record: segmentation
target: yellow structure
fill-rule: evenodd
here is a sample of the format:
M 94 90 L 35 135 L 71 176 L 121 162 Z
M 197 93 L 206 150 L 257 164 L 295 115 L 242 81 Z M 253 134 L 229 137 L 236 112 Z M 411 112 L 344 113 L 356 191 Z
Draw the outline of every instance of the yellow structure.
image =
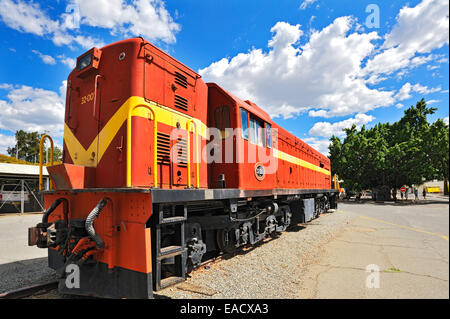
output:
M 52 139 L 49 135 L 45 134 L 41 137 L 40 142 L 40 153 L 39 172 L 39 191 L 41 191 L 43 182 L 42 183 L 43 167 L 43 152 L 44 142 L 46 138 L 50 140 L 51 146 L 51 150 L 50 161 L 51 165 L 49 166 L 53 166 L 53 162 L 54 144 Z M 51 190 L 52 186 L 51 181 L 50 182 L 49 187 Z M 48 167 L 48 162 L 47 165 Z

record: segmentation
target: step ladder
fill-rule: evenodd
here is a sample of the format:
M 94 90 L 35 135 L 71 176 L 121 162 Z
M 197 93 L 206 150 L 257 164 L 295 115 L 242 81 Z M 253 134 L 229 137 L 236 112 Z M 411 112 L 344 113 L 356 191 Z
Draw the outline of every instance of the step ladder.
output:
M 186 272 L 187 250 L 185 242 L 185 223 L 187 219 L 187 208 L 185 205 L 163 204 L 155 205 L 154 210 L 155 213 L 152 228 L 152 257 L 154 290 L 157 291 L 185 280 L 186 278 Z M 169 234 L 171 233 L 169 240 L 167 240 L 167 235 L 164 238 L 164 234 Z

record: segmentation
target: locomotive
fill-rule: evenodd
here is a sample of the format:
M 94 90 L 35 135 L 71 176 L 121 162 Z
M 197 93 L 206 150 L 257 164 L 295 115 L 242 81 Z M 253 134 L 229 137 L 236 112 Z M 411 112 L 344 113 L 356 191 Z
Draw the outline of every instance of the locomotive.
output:
M 63 163 L 47 167 L 53 187 L 43 192 L 46 210 L 41 223 L 29 228 L 29 244 L 48 249 L 48 265 L 57 272 L 60 293 L 115 298 L 151 298 L 154 292 L 184 280 L 187 273 L 198 266 L 212 254 L 231 253 L 245 245 L 253 245 L 270 236 L 276 237 L 289 226 L 307 222 L 324 212 L 337 208 L 337 190 L 331 188 L 331 171 L 329 159 L 272 121 L 269 115 L 250 100 L 241 100 L 214 83 L 205 83 L 200 75 L 141 37 L 116 42 L 99 49 L 95 47 L 78 57 L 76 66 L 68 77 L 64 126 Z M 79 277 L 69 285 L 67 280 L 75 274 Z

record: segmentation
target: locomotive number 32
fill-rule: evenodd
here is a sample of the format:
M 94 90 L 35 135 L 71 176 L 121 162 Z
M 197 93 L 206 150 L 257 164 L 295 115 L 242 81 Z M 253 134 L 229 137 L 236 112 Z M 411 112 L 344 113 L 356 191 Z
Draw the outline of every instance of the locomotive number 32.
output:
M 94 97 L 94 92 L 91 93 L 82 97 L 81 100 L 81 104 L 83 104 L 93 101 Z

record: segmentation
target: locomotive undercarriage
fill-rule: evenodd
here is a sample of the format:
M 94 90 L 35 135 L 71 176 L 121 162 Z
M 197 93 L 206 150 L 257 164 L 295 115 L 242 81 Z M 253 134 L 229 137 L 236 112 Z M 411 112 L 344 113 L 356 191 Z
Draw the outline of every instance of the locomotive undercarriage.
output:
M 59 289 L 62 293 L 86 295 L 105 296 L 116 298 L 126 297 L 139 298 L 152 295 L 152 290 L 159 290 L 184 280 L 187 274 L 207 260 L 221 254 L 233 254 L 243 247 L 256 245 L 268 237 L 276 238 L 289 227 L 310 221 L 330 209 L 337 208 L 336 194 L 333 190 L 313 193 L 307 190 L 299 190 L 300 194 L 290 194 L 290 189 L 283 195 L 260 195 L 262 191 L 218 190 L 151 190 L 150 197 L 147 190 L 138 190 L 128 202 L 130 209 L 129 214 L 134 220 L 125 221 L 119 217 L 119 212 L 114 210 L 122 193 L 109 193 L 97 194 L 89 192 L 74 193 L 67 198 L 53 195 L 56 199 L 44 215 L 41 223 L 29 229 L 29 244 L 44 248 L 49 248 L 49 266 L 56 270 L 60 280 Z M 119 262 L 117 252 L 127 253 L 118 247 L 119 242 L 114 242 L 112 231 L 126 240 L 127 236 L 136 242 L 129 246 L 124 245 L 125 249 L 133 250 L 125 261 L 132 262 L 139 258 L 143 263 L 147 260 L 152 264 L 148 266 L 149 272 L 134 270 L 130 267 L 116 266 Z M 70 196 L 78 196 L 96 203 L 95 207 L 88 205 L 91 211 L 85 219 L 73 217 L 69 218 Z M 75 264 L 80 267 L 80 288 L 76 290 L 66 287 L 67 274 L 67 265 Z M 48 218 L 57 207 L 63 208 L 56 214 L 61 218 L 49 223 Z M 148 246 L 143 246 L 145 234 L 149 235 Z M 149 210 L 148 205 L 152 206 L 150 218 L 143 214 Z M 100 237 L 95 231 L 103 228 Z M 109 220 L 114 224 L 105 227 Z M 101 263 L 96 256 L 103 256 Z M 284 190 L 270 190 L 279 193 Z M 136 240 L 139 232 L 143 235 Z M 250 197 L 256 193 L 261 196 Z
M 334 199 L 322 194 L 312 194 L 300 196 L 285 196 L 276 200 L 264 198 L 250 198 L 246 199 L 200 202 L 192 202 L 176 204 L 158 204 L 154 206 L 154 211 L 160 212 L 151 217 L 152 236 L 154 260 L 154 289 L 158 290 L 185 279 L 186 274 L 201 265 L 203 261 L 224 253 L 231 255 L 243 247 L 256 245 L 267 237 L 276 238 L 289 227 L 300 223 L 304 223 L 335 207 Z M 307 202 L 312 204 L 308 211 Z

